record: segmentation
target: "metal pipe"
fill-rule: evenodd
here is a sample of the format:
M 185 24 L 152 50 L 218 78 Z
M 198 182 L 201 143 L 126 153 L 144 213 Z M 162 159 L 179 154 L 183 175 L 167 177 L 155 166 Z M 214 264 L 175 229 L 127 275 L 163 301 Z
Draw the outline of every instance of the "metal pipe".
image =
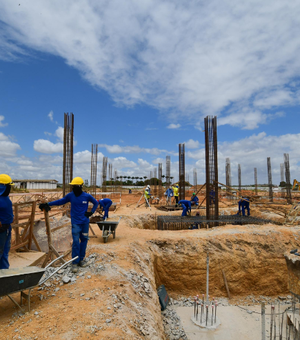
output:
M 261 324 L 262 340 L 263 340 L 267 339 L 265 337 L 265 304 L 263 301 L 261 304 Z
M 218 304 L 216 300 L 215 305 L 215 322 L 216 324 L 216 320 L 217 308 Z
M 272 339 L 273 324 L 273 313 L 274 307 L 275 306 L 271 305 L 271 315 L 270 330 L 270 339 Z
M 208 319 L 208 305 L 206 305 L 206 325 L 207 327 Z
M 212 309 L 211 320 L 211 327 L 213 325 L 214 313 L 214 305 L 212 305 Z
M 209 303 L 209 256 L 207 252 L 207 262 L 206 260 L 207 264 L 206 283 L 206 303 Z

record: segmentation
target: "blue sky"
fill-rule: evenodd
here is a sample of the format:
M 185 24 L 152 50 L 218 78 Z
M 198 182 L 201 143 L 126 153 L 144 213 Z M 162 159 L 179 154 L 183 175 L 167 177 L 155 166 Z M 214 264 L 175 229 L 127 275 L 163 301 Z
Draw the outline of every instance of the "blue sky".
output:
M 100 180 L 102 156 L 106 156 L 119 175 L 146 176 L 161 162 L 165 174 L 165 157 L 170 154 L 172 175 L 178 179 L 178 143 L 186 143 L 186 171 L 192 183 L 193 168 L 197 168 L 199 184 L 204 182 L 204 145 L 203 120 L 206 115 L 218 115 L 219 167 L 219 179 L 224 182 L 225 158 L 231 157 L 232 184 L 237 184 L 237 165 L 241 163 L 243 184 L 253 183 L 253 168 L 258 167 L 258 183 L 267 183 L 266 157 L 271 157 L 274 184 L 280 182 L 280 165 L 283 161 L 283 153 L 290 153 L 291 177 L 299 179 L 300 136 L 299 132 L 300 66 L 300 39 L 299 32 L 300 3 L 281 1 L 249 1 L 245 4 L 232 0 L 203 2 L 163 1 L 149 0 L 145 1 L 129 0 L 124 3 L 86 0 L 78 1 L 25 2 L 12 0 L 0 2 L 0 172 L 10 174 L 12 178 L 48 179 L 53 178 L 62 181 L 62 133 L 64 112 L 74 112 L 75 123 L 74 175 L 90 179 L 91 143 L 99 143 L 98 174 Z

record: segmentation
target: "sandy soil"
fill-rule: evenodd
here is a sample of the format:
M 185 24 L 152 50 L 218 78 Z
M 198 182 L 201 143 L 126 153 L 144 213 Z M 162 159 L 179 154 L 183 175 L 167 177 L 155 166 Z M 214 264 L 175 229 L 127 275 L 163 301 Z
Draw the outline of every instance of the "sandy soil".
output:
M 211 294 L 215 296 L 227 296 L 222 274 L 224 269 L 233 301 L 238 300 L 250 294 L 274 296 L 281 294 L 288 294 L 286 265 L 283 255 L 285 251 L 299 247 L 300 226 L 255 225 L 218 227 L 210 229 L 171 231 L 163 231 L 153 230 L 155 215 L 170 214 L 180 215 L 181 212 L 161 212 L 153 207 L 151 211 L 144 206 L 134 209 L 141 193 L 134 195 L 122 195 L 122 204 L 115 213 L 110 213 L 110 219 L 122 218 L 117 230 L 116 239 L 109 238 L 108 243 L 104 244 L 98 228 L 93 224 L 93 229 L 99 237 L 90 239 L 86 253 L 95 257 L 95 261 L 92 266 L 80 269 L 73 283 L 63 284 L 60 279 L 49 281 L 49 285 L 32 291 L 32 310 L 24 315 L 20 314 L 11 301 L 6 297 L 0 298 L 0 323 L 1 339 L 165 339 L 156 288 L 161 284 L 165 285 L 169 295 L 175 298 L 179 296 L 190 296 L 205 293 L 206 263 L 207 252 L 210 257 L 210 284 Z M 232 213 L 231 203 L 225 202 L 223 211 Z M 14 294 L 15 299 L 19 299 L 18 294 Z

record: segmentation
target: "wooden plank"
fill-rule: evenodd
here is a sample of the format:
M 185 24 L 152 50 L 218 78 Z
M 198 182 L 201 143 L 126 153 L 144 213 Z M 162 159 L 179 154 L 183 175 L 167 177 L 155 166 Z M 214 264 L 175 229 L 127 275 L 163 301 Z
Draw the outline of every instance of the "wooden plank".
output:
M 27 245 L 28 244 L 28 240 L 19 244 L 17 244 L 11 247 L 11 251 L 14 250 L 21 248 Z
M 71 222 L 68 222 L 62 225 L 51 229 L 51 232 L 54 232 L 67 226 L 71 226 Z
M 29 233 L 28 248 L 31 249 L 32 242 L 33 230 L 34 225 L 35 211 L 36 207 L 36 203 L 35 201 L 32 205 L 32 209 L 30 217 L 30 222 Z
M 231 297 L 227 281 L 225 273 L 223 269 L 222 268 L 222 272 L 225 285 L 228 297 L 230 299 Z

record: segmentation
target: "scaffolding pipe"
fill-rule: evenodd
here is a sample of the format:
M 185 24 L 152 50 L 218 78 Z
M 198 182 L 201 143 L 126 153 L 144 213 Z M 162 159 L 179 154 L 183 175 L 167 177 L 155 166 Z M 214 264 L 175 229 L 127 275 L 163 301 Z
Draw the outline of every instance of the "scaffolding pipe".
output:
M 206 260 L 207 266 L 206 281 L 206 302 L 208 305 L 209 301 L 209 254 L 207 254 L 207 258 Z

